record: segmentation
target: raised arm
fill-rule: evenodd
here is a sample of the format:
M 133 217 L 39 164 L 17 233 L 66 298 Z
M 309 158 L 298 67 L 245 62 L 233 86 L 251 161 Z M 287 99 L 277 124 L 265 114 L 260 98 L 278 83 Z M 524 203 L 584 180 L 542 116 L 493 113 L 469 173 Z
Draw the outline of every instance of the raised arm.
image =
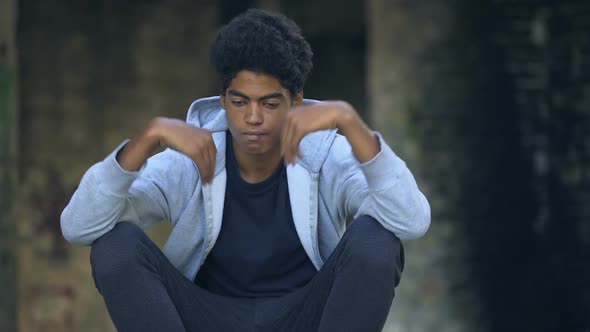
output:
M 193 170 L 192 161 L 196 163 L 204 183 L 210 181 L 213 175 L 216 151 L 211 134 L 208 130 L 191 126 L 180 120 L 164 118 L 156 118 L 130 141 L 123 143 L 104 160 L 92 166 L 84 175 L 78 188 L 60 217 L 63 236 L 72 243 L 87 245 L 113 228 L 116 223 L 123 220 L 135 223 L 144 229 L 164 219 L 172 220 L 181 203 L 179 198 L 172 199 L 166 192 L 193 185 L 196 181 L 186 181 L 190 174 L 189 170 Z M 170 148 L 150 158 L 157 146 Z
M 282 143 L 285 161 L 292 163 L 296 160 L 301 139 L 310 132 L 326 129 L 337 129 L 342 135 L 337 137 L 323 166 L 324 181 L 329 183 L 328 187 L 333 188 L 337 200 L 339 219 L 343 222 L 348 216 L 371 215 L 386 228 L 402 239 L 420 238 L 427 230 L 430 223 L 430 208 L 427 200 L 418 188 L 413 176 L 403 161 L 394 153 L 381 136 L 370 130 L 349 103 L 339 101 L 318 103 L 308 106 L 296 107 L 289 113 L 283 134 Z
M 190 125 L 181 120 L 168 118 L 158 117 L 153 120 L 121 150 L 117 157 L 117 160 L 123 169 L 130 171 L 137 171 L 153 153 L 158 146 L 167 147 L 180 152 L 186 155 L 196 163 L 203 182 L 207 183 L 211 181 L 214 173 L 216 150 L 212 135 L 209 130 Z

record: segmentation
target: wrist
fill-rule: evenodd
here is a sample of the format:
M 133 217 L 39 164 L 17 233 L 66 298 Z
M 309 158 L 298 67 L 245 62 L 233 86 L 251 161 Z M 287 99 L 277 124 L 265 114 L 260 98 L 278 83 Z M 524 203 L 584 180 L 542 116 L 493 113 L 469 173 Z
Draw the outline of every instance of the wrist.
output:
M 340 107 L 337 116 L 338 130 L 348 141 L 352 148 L 354 154 L 359 162 L 364 163 L 374 158 L 379 152 L 381 148 L 378 139 L 350 104 L 343 102 L 342 108 Z
M 166 132 L 168 119 L 160 117 L 157 117 L 150 121 L 140 135 L 140 140 L 145 143 L 143 144 L 150 149 L 150 151 L 158 147 L 166 147 Z
M 352 131 L 354 131 L 354 127 L 359 127 L 359 123 L 358 123 L 360 119 L 357 113 L 354 109 L 349 103 L 345 102 L 341 102 L 341 107 L 336 108 L 337 111 L 335 115 L 336 119 L 336 127 L 341 134 L 345 136 Z

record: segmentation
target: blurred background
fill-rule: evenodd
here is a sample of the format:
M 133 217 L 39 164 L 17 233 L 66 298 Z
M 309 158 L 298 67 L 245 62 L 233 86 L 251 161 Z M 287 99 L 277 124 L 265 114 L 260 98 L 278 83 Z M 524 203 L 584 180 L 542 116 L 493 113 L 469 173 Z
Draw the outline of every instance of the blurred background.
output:
M 315 68 L 304 91 L 307 98 L 343 99 L 352 103 L 372 127 L 383 132 L 390 145 L 406 161 L 432 206 L 432 226 L 424 239 L 406 243 L 407 265 L 384 332 L 467 331 L 590 331 L 590 71 L 590 1 L 510 0 L 217 0 L 138 0 L 126 1 L 52 0 L 0 0 L 0 331 L 115 331 L 88 271 L 89 248 L 68 245 L 61 236 L 58 219 L 85 170 L 158 115 L 182 118 L 192 100 L 217 93 L 217 79 L 208 64 L 208 46 L 219 26 L 251 6 L 283 12 L 301 25 L 315 53 Z M 164 222 L 149 233 L 161 245 L 170 228 Z

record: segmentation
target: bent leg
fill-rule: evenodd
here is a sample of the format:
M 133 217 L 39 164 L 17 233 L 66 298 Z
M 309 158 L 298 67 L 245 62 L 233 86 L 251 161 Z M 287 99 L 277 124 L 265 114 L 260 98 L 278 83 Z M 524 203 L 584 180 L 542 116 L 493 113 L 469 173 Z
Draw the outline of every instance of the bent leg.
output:
M 205 291 L 186 278 L 172 265 L 162 252 L 140 228 L 133 224 L 123 222 L 116 225 L 111 231 L 95 241 L 92 246 L 91 257 L 92 274 L 97 288 L 102 295 L 112 320 L 119 331 L 234 331 L 230 325 L 246 316 L 243 308 L 227 299 Z
M 95 241 L 92 246 L 91 257 L 92 274 L 97 288 L 102 295 L 112 320 L 119 331 L 185 331 L 183 324 L 167 291 L 162 282 L 162 266 L 161 261 L 166 258 L 160 257 L 158 248 L 137 226 L 127 223 L 119 223 L 111 231 Z
M 395 288 L 399 283 L 404 265 L 404 258 L 403 247 L 400 240 L 371 217 L 361 216 L 352 223 L 345 233 L 332 256 L 328 260 L 325 266 L 327 274 L 333 274 L 331 290 L 326 302 L 320 322 L 318 331 L 381 331 L 388 315 L 395 293 Z
M 395 293 L 395 288 L 399 283 L 404 264 L 404 253 L 400 240 L 371 217 L 361 216 L 352 223 L 326 262 L 310 282 L 303 288 L 276 300 L 270 300 L 259 305 L 257 315 L 259 319 L 260 331 L 316 331 L 325 332 L 338 331 L 373 332 L 381 331 L 388 315 Z

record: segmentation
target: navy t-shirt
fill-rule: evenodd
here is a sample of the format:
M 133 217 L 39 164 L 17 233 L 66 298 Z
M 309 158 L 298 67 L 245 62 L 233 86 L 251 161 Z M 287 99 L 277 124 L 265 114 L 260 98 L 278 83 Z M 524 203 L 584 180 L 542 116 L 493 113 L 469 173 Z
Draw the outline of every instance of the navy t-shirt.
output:
M 283 162 L 269 178 L 259 183 L 252 184 L 246 182 L 241 178 L 233 150 L 232 137 L 228 130 L 227 135 L 226 160 L 227 184 L 221 230 L 217 240 L 195 279 L 196 284 L 214 293 L 236 297 L 259 297 L 280 296 L 306 284 L 317 272 L 302 246 L 294 225 L 289 197 L 286 169 Z

